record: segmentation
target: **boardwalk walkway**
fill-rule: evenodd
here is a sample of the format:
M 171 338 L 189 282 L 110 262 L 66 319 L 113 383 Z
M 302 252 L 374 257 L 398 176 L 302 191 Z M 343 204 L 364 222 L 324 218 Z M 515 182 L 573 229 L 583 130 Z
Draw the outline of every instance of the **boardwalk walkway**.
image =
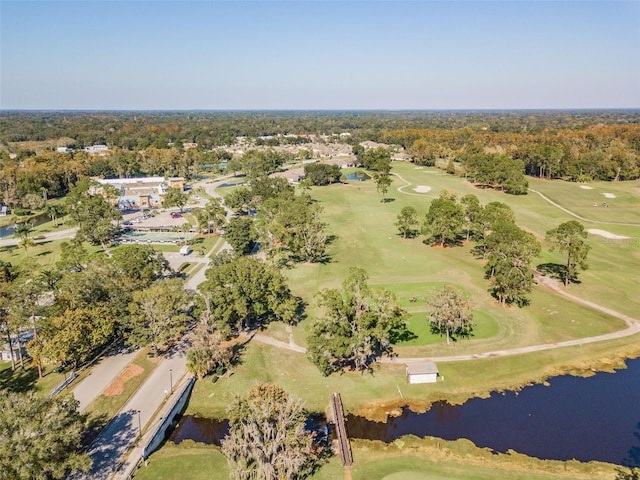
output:
M 332 403 L 333 417 L 337 435 L 339 451 L 344 469 L 350 468 L 353 462 L 352 453 L 344 420 L 342 404 L 340 394 L 335 391 L 332 395 Z

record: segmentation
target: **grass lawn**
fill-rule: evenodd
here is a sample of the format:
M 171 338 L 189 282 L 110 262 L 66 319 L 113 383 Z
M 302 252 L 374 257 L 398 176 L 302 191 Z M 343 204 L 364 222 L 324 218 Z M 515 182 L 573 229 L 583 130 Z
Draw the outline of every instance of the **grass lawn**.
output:
M 43 395 L 47 395 L 65 380 L 65 373 L 55 373 L 52 366 L 45 367 L 43 370 L 43 378 L 39 379 L 37 368 L 30 365 L 30 361 L 26 358 L 24 370 L 18 365 L 14 371 L 11 370 L 11 362 L 0 362 L 0 389 L 6 389 L 11 391 L 22 392 L 33 390 Z
M 477 318 L 481 320 L 473 339 L 459 342 L 456 347 L 462 354 L 551 342 L 600 334 L 623 328 L 622 322 L 564 299 L 543 287 L 536 288 L 531 295 L 531 306 L 524 308 L 502 308 L 489 294 L 482 263 L 470 254 L 470 245 L 444 249 L 427 246 L 418 238 L 405 240 L 399 237 L 394 222 L 402 206 L 413 205 L 423 219 L 430 201 L 444 188 L 461 196 L 472 192 L 485 204 L 491 201 L 501 201 L 511 205 L 521 226 L 531 231 L 543 242 L 546 231 L 572 218 L 536 195 L 514 196 L 487 189 L 478 189 L 456 176 L 444 175 L 437 169 L 417 169 L 410 164 L 394 163 L 394 169 L 409 185 L 395 177 L 388 196 L 394 200 L 383 204 L 373 182 L 357 182 L 312 189 L 312 195 L 322 204 L 331 237 L 329 251 L 332 261 L 325 264 L 299 265 L 287 271 L 293 291 L 309 304 L 307 311 L 308 319 L 294 329 L 294 337 L 298 343 L 305 344 L 305 328 L 319 313 L 315 303 L 314 293 L 323 288 L 338 288 L 352 264 L 368 271 L 372 286 L 382 286 L 394 292 L 402 305 L 413 313 L 426 311 L 426 301 L 440 285 L 448 283 L 464 291 L 470 298 Z M 631 294 L 640 287 L 640 243 L 605 245 L 601 238 L 590 235 L 590 269 L 580 274 L 581 283 L 568 286 L 571 292 L 631 315 L 640 310 L 640 298 Z M 564 263 L 564 255 L 548 251 L 551 245 L 543 243 L 543 256 L 536 263 Z M 437 338 L 422 335 L 427 330 L 422 326 L 418 330 L 419 339 L 403 345 L 412 347 L 431 344 L 438 346 Z M 433 187 L 429 192 L 420 195 L 412 190 L 419 185 Z M 442 355 L 447 353 L 440 349 L 424 351 L 423 355 Z M 411 327 L 421 326 L 412 319 Z M 418 301 L 411 304 L 410 297 L 416 297 Z M 565 188 L 576 186 L 565 183 Z
M 443 336 L 432 333 L 427 319 L 428 315 L 428 311 L 414 312 L 407 322 L 409 330 L 417 337 L 413 339 L 399 343 L 398 347 L 416 346 L 441 344 L 446 340 Z M 498 324 L 494 319 L 485 313 L 480 311 L 473 312 L 475 325 L 471 339 L 482 339 L 493 338 L 498 332 Z M 458 339 L 463 343 L 467 339 Z
M 408 326 L 418 337 L 395 347 L 400 356 L 441 356 L 485 352 L 597 335 L 624 328 L 619 320 L 571 302 L 543 287 L 535 287 L 528 308 L 502 308 L 489 294 L 482 263 L 469 253 L 470 245 L 442 249 L 427 246 L 419 239 L 402 240 L 393 224 L 402 207 L 412 204 L 423 219 L 430 203 L 444 188 L 461 196 L 473 192 L 483 204 L 493 201 L 505 202 L 513 208 L 519 225 L 534 234 L 544 244 L 539 263 L 564 263 L 564 257 L 544 241 L 546 231 L 574 218 L 534 194 L 512 196 L 488 189 L 478 189 L 458 177 L 444 174 L 439 169 L 417 168 L 408 163 L 394 163 L 394 169 L 408 184 L 395 177 L 384 204 L 372 181 L 312 188 L 312 196 L 322 204 L 328 228 L 330 262 L 323 264 L 302 264 L 285 271 L 293 292 L 307 302 L 306 319 L 292 329 L 295 341 L 304 346 L 307 326 L 319 313 L 314 297 L 321 288 L 338 288 L 352 265 L 368 271 L 371 285 L 390 289 L 411 315 Z M 590 374 L 592 370 L 622 368 L 625 359 L 640 356 L 640 336 L 503 358 L 498 357 L 464 362 L 440 362 L 438 367 L 445 380 L 435 384 L 407 385 L 403 364 L 377 364 L 372 374 L 348 372 L 324 378 L 303 354 L 249 342 L 233 374 L 212 383 L 209 377 L 197 382 L 185 414 L 223 418 L 228 404 L 235 395 L 243 395 L 257 382 L 277 383 L 291 394 L 302 399 L 310 412 L 325 412 L 332 391 L 340 391 L 346 410 L 378 421 L 398 412 L 404 404 L 420 412 L 439 399 L 459 404 L 474 396 L 487 396 L 491 391 L 510 390 L 565 373 Z M 405 438 L 391 445 L 354 440 L 354 480 L 490 479 L 613 478 L 615 473 L 609 464 L 541 461 L 516 454 L 500 456 L 474 446 L 467 441 L 415 440 Z M 624 243 L 590 235 L 589 270 L 579 273 L 582 283 L 569 285 L 569 292 L 633 316 L 640 310 L 640 246 L 640 227 L 584 225 L 588 228 L 600 228 L 633 238 Z M 426 299 L 444 283 L 455 285 L 470 297 L 477 326 L 473 337 L 446 347 L 444 339 L 431 334 L 426 321 Z M 214 447 L 168 444 L 150 459 L 159 466 L 146 478 L 200 478 L 200 473 L 224 472 L 225 463 Z M 601 193 L 613 193 L 627 210 L 621 218 L 636 223 L 640 198 L 631 183 L 620 183 Z M 552 196 L 567 200 L 574 194 L 595 193 L 561 181 Z M 344 478 L 335 458 L 312 478 Z M 266 332 L 285 342 L 289 335 L 283 324 L 272 324 Z M 188 468 L 188 462 L 199 462 L 201 456 L 207 467 L 195 473 Z M 429 193 L 417 193 L 416 186 L 431 186 Z M 532 188 L 543 189 L 537 183 L 551 183 L 531 180 Z M 172 472 L 176 475 L 163 477 L 161 472 Z
M 543 194 L 560 205 L 586 219 L 596 221 L 616 223 L 631 223 L 640 224 L 640 213 L 637 208 L 640 194 L 636 188 L 640 185 L 640 181 L 606 182 L 594 182 L 587 184 L 582 184 L 557 180 L 550 181 L 529 177 L 529 187 Z M 603 201 L 609 205 L 605 209 L 602 205 Z M 598 207 L 593 207 L 594 203 L 598 203 Z
M 383 286 L 393 291 L 402 305 L 411 311 L 409 326 L 418 337 L 395 347 L 400 357 L 423 357 L 468 354 L 555 342 L 607 333 L 625 327 L 617 319 L 566 300 L 545 287 L 535 287 L 528 308 L 502 307 L 489 295 L 482 264 L 469 253 L 469 245 L 443 249 L 426 246 L 420 239 L 402 240 L 393 224 L 400 208 L 413 204 L 422 216 L 426 213 L 429 203 L 443 188 L 461 195 L 474 192 L 483 202 L 500 201 L 511 204 L 521 225 L 543 239 L 546 231 L 571 218 L 536 195 L 512 196 L 486 189 L 477 189 L 459 177 L 446 175 L 435 169 L 417 169 L 410 164 L 396 163 L 393 169 L 411 184 L 398 191 L 405 183 L 396 178 L 388 195 L 393 201 L 382 203 L 372 181 L 312 188 L 312 195 L 323 205 L 331 241 L 328 249 L 333 261 L 323 264 L 302 264 L 286 271 L 293 291 L 308 303 L 307 318 L 293 328 L 294 340 L 304 346 L 307 326 L 319 313 L 314 296 L 321 288 L 337 288 L 353 264 L 369 271 L 371 286 Z M 439 367 L 446 380 L 428 388 L 405 384 L 403 365 L 378 365 L 373 375 L 354 373 L 322 377 L 303 355 L 252 344 L 246 349 L 244 362 L 230 378 L 223 379 L 214 385 L 206 380 L 197 382 L 187 413 L 205 416 L 221 417 L 228 402 L 235 394 L 242 394 L 257 381 L 278 383 L 288 391 L 303 398 L 310 410 L 323 411 L 330 391 L 342 391 L 346 409 L 378 415 L 406 402 L 425 406 L 438 399 L 460 402 L 472 396 L 485 395 L 493 390 L 510 389 L 566 372 L 580 372 L 620 364 L 620 358 L 638 356 L 640 349 L 634 346 L 635 336 L 606 343 L 559 349 L 516 357 L 494 358 L 469 362 L 441 363 Z M 626 245 L 634 254 L 616 249 L 610 251 L 592 239 L 591 269 L 581 274 L 582 284 L 570 285 L 570 292 L 591 299 L 591 292 L 606 288 L 609 293 L 596 296 L 595 301 L 630 314 L 640 311 L 640 300 L 633 295 L 639 282 L 640 246 L 633 243 Z M 426 324 L 426 299 L 443 283 L 450 283 L 463 290 L 471 299 L 477 324 L 475 335 L 447 347 L 444 339 L 431 334 Z M 276 323 L 268 328 L 269 333 L 286 342 L 288 333 Z M 541 261 L 562 260 L 558 252 L 548 253 L 549 245 L 544 245 L 545 254 Z M 427 194 L 411 193 L 417 185 L 433 187 Z M 618 281 L 607 284 L 600 278 L 615 274 L 619 276 Z M 606 268 L 601 265 L 604 260 L 612 263 Z M 409 299 L 415 296 L 419 300 L 412 304 Z
M 486 397 L 492 391 L 511 390 L 567 372 L 585 373 L 590 374 L 595 367 L 611 369 L 623 366 L 622 359 L 640 356 L 640 345 L 638 335 L 626 339 L 501 358 L 497 357 L 465 362 L 439 362 L 438 367 L 445 380 L 434 384 L 408 385 L 405 378 L 405 366 L 401 364 L 377 364 L 372 373 L 346 372 L 342 374 L 325 377 L 307 360 L 304 354 L 250 342 L 242 353 L 242 364 L 235 368 L 231 376 L 222 378 L 214 384 L 209 376 L 196 382 L 186 413 L 202 417 L 225 418 L 227 406 L 236 395 L 244 395 L 256 382 L 277 383 L 289 393 L 302 399 L 310 412 L 324 412 L 328 405 L 331 392 L 340 391 L 346 410 L 378 420 L 385 418 L 387 414 L 399 414 L 398 407 L 408 404 L 417 411 L 422 411 L 435 401 L 445 399 L 452 403 L 461 403 L 471 397 L 480 396 Z M 457 347 L 449 347 L 449 352 L 458 353 Z
M 411 436 L 387 445 L 377 442 L 357 440 L 352 441 L 354 463 L 351 468 L 353 480 L 548 480 L 560 478 L 568 480 L 584 480 L 596 478 L 614 478 L 614 466 L 595 462 L 588 464 L 573 462 L 543 461 L 518 455 L 493 454 L 487 449 L 479 449 L 466 440 L 450 442 L 429 438 L 421 440 Z M 186 441 L 178 445 L 168 442 L 149 458 L 148 465 L 142 465 L 135 474 L 136 480 L 203 480 L 213 478 L 229 478 L 227 460 L 217 447 Z M 334 456 L 307 479 L 313 480 L 336 480 L 344 478 L 343 468 L 338 457 Z
M 352 468 L 352 479 L 357 480 L 539 480 L 560 478 L 569 479 L 613 478 L 615 474 L 613 465 L 594 462 L 587 464 L 576 462 L 543 461 L 517 454 L 494 454 L 490 450 L 477 448 L 468 440 L 446 441 L 429 437 L 423 440 L 409 436 L 388 445 L 362 440 L 352 441 L 354 461 Z

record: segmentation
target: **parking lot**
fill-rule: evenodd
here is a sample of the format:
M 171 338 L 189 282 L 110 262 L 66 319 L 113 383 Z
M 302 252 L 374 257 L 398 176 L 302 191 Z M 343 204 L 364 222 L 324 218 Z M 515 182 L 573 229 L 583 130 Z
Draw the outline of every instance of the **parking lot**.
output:
M 154 216 L 145 216 L 140 212 L 125 215 L 124 218 L 123 225 L 124 225 L 133 229 L 140 228 L 147 228 L 170 229 L 188 222 L 178 211 L 171 211 L 156 211 Z M 179 217 L 172 217 L 171 213 L 179 214 Z

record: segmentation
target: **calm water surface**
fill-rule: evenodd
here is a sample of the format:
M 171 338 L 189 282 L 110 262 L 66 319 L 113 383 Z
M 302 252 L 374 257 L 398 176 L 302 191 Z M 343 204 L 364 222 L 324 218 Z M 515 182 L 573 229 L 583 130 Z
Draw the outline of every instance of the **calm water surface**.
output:
M 472 399 L 460 406 L 452 406 L 444 402 L 437 402 L 425 414 L 417 414 L 406 409 L 400 417 L 389 419 L 387 423 L 374 422 L 351 415 L 347 415 L 347 428 L 351 437 L 374 439 L 390 442 L 406 434 L 434 436 L 449 440 L 468 438 L 480 447 L 487 447 L 499 452 L 505 452 L 510 449 L 538 458 L 563 460 L 574 459 L 584 461 L 597 460 L 626 465 L 640 465 L 640 360 L 628 361 L 628 368 L 612 374 L 602 372 L 588 378 L 562 376 L 549 380 L 550 386 L 538 385 L 525 388 L 518 393 L 494 393 L 487 399 Z
M 495 393 L 486 399 L 472 399 L 462 405 L 452 406 L 444 402 L 437 402 L 425 414 L 417 414 L 405 409 L 400 417 L 388 419 L 387 423 L 369 421 L 362 417 L 346 415 L 347 427 L 350 437 L 380 440 L 390 442 L 404 435 L 433 436 L 449 440 L 467 438 L 480 447 L 487 447 L 498 452 L 505 452 L 510 449 L 538 458 L 563 460 L 574 459 L 585 461 L 596 460 L 631 466 L 640 466 L 640 358 L 627 362 L 628 368 L 614 374 L 600 373 L 588 378 L 562 376 L 549 380 L 550 386 L 537 385 L 524 388 L 518 393 Z M 184 416 L 169 439 L 177 443 L 186 439 L 207 443 L 219 444 L 229 428 L 226 421 Z

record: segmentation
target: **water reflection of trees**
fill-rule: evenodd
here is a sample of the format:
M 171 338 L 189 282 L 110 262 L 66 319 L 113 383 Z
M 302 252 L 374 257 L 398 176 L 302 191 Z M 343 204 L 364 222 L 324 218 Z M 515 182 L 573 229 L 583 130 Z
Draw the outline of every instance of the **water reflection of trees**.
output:
M 622 464 L 627 467 L 629 467 L 633 470 L 636 470 L 640 465 L 640 445 L 635 445 L 630 448 L 624 460 L 623 458 Z M 636 430 L 633 435 L 637 440 L 640 444 L 640 422 L 636 426 Z M 618 477 L 625 479 L 627 478 L 632 479 L 640 479 L 640 470 L 637 470 L 635 474 L 637 476 L 625 477 Z
M 436 418 L 439 423 L 449 423 L 455 420 L 460 416 L 460 412 L 459 405 L 452 405 L 445 401 L 438 401 L 433 404 L 430 411 L 433 411 Z

